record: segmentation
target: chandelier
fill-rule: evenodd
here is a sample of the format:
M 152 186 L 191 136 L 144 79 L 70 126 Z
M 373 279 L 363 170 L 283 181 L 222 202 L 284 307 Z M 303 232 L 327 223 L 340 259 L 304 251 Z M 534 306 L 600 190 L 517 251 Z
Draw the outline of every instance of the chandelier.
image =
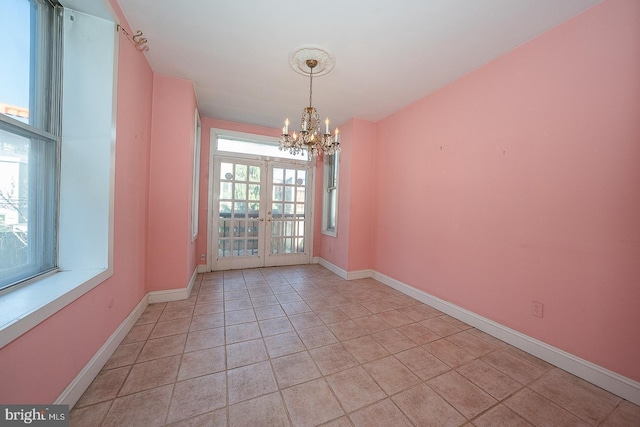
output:
M 331 135 L 328 117 L 324 123 L 324 133 L 321 133 L 321 119 L 316 109 L 312 105 L 312 89 L 314 69 L 320 66 L 320 71 L 326 74 L 333 68 L 333 58 L 326 52 L 320 49 L 312 48 L 301 48 L 290 57 L 290 64 L 297 73 L 310 76 L 309 106 L 303 108 L 299 133 L 289 134 L 289 120 L 286 118 L 279 144 L 279 149 L 286 151 L 294 155 L 302 154 L 306 151 L 309 158 L 316 157 L 320 155 L 331 155 L 340 151 L 340 137 L 338 128 L 336 128 L 334 136 Z

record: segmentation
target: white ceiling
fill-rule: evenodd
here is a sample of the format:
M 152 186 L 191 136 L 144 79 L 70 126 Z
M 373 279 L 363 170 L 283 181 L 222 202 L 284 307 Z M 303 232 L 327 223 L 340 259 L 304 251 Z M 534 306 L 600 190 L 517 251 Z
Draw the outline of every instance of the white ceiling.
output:
M 313 103 L 322 117 L 329 116 L 334 127 L 354 117 L 376 122 L 589 8 L 602 0 L 326 0 L 322 1 L 262 0 L 117 0 L 133 30 L 142 30 L 150 48 L 145 54 L 155 72 L 194 81 L 200 111 L 203 116 L 280 129 L 286 116 L 296 124 L 303 108 L 308 104 L 309 79 L 293 71 L 288 62 L 290 52 L 303 45 L 318 46 L 330 52 L 337 58 L 332 73 L 314 79 Z

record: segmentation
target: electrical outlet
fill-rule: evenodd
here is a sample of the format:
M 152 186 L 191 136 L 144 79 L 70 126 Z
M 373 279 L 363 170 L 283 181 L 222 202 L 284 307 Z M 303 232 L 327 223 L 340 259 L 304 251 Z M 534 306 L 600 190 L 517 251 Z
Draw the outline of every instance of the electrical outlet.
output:
M 534 301 L 532 301 L 532 315 L 538 317 L 542 318 L 543 316 L 543 303 Z
M 207 260 L 206 259 L 206 254 L 204 253 L 203 252 L 200 256 L 200 260 L 203 261 Z

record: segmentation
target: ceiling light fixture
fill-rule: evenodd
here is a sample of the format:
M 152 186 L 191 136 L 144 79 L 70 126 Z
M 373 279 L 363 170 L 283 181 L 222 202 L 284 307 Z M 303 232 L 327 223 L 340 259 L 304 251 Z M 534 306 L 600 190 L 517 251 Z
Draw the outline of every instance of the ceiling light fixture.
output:
M 340 151 L 340 137 L 338 128 L 335 129 L 335 136 L 331 135 L 328 117 L 325 121 L 324 133 L 321 133 L 321 121 L 318 112 L 312 105 L 312 87 L 314 73 L 317 77 L 326 74 L 332 70 L 336 60 L 327 52 L 321 49 L 304 47 L 297 50 L 290 56 L 289 62 L 294 71 L 310 77 L 309 106 L 303 108 L 299 135 L 294 130 L 293 135 L 289 135 L 289 120 L 286 118 L 279 144 L 279 149 L 295 155 L 307 153 L 309 158 L 316 157 L 320 155 L 331 155 Z

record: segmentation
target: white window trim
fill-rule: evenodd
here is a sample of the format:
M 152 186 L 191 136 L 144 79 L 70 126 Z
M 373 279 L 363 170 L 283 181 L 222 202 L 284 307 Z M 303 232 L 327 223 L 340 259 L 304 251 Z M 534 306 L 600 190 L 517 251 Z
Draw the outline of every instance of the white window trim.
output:
M 321 230 L 322 234 L 337 238 L 338 228 L 338 209 L 339 187 L 339 173 L 340 157 L 339 153 L 336 153 L 338 161 L 337 162 L 338 164 L 335 171 L 336 175 L 336 195 L 335 210 L 336 224 L 335 228 L 328 228 L 327 220 L 328 214 L 328 208 L 329 204 L 328 200 L 329 196 L 328 189 L 328 165 L 323 163 L 323 185 L 322 189 L 323 193 L 322 216 L 322 225 Z
M 65 77 L 62 136 L 62 172 L 61 177 L 59 271 L 8 289 L 0 293 L 0 348 L 5 346 L 95 287 L 113 274 L 113 233 L 115 166 L 115 129 L 117 78 L 118 38 L 113 20 L 105 20 L 104 15 L 115 16 L 111 9 L 101 12 L 101 18 L 66 9 L 64 19 L 69 20 L 68 14 L 76 14 L 75 26 L 84 20 L 97 36 L 89 41 L 83 33 L 74 38 L 73 27 L 64 32 L 81 52 L 80 63 L 69 65 L 65 56 Z M 87 95 L 82 81 L 74 81 L 74 69 L 90 74 L 94 80 L 93 92 Z M 93 12 L 108 5 L 100 0 L 80 2 L 83 9 Z M 70 152 L 77 151 L 83 147 L 92 147 L 90 156 L 64 156 Z M 104 69 L 105 60 L 114 62 L 112 69 Z M 97 209 L 101 210 L 102 215 L 94 215 Z M 91 99 L 81 105 L 76 102 Z M 102 117 L 98 121 L 87 117 Z M 87 204 L 85 200 L 91 200 L 94 204 Z

